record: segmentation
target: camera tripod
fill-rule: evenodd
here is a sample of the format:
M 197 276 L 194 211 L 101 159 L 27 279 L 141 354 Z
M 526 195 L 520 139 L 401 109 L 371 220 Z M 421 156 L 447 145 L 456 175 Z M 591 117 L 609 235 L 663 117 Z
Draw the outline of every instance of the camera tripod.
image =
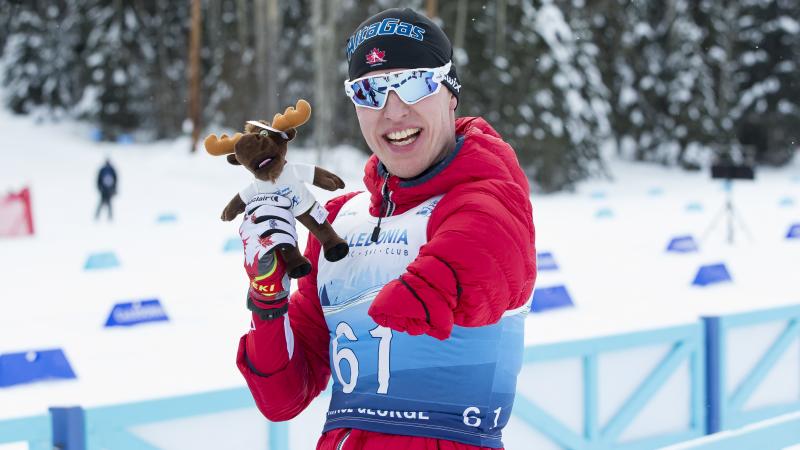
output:
M 752 243 L 753 238 L 740 214 L 739 214 L 734 206 L 732 193 L 733 183 L 731 179 L 724 180 L 724 189 L 726 193 L 726 197 L 725 202 L 721 209 L 717 212 L 709 225 L 704 232 L 701 238 L 701 242 L 704 242 L 711 231 L 715 229 L 722 218 L 727 218 L 727 241 L 731 246 L 735 241 L 735 229 L 737 224 L 745 233 Z

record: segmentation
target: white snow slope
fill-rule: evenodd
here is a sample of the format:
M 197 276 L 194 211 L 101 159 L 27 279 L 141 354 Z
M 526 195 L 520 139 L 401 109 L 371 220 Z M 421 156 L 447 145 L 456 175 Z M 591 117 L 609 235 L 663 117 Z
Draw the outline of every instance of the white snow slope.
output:
M 31 186 L 37 235 L 28 238 L 0 239 L 0 353 L 63 347 L 79 379 L 0 389 L 0 419 L 46 413 L 48 406 L 80 405 L 87 407 L 244 386 L 234 362 L 238 339 L 249 327 L 249 314 L 244 305 L 246 282 L 239 252 L 222 252 L 226 240 L 237 236 L 237 224 L 220 222 L 219 214 L 231 196 L 250 180 L 248 172 L 202 152 L 189 154 L 187 140 L 145 145 L 97 144 L 87 139 L 88 129 L 78 124 L 35 124 L 31 119 L 0 112 L 0 190 Z M 740 229 L 734 247 L 724 243 L 725 223 L 718 224 L 697 253 L 681 255 L 665 252 L 670 237 L 687 233 L 699 238 L 726 198 L 720 183 L 710 181 L 707 173 L 687 173 L 655 166 L 610 161 L 614 181 L 583 182 L 574 193 L 532 196 L 538 251 L 551 251 L 562 269 L 539 274 L 538 288 L 565 283 L 577 306 L 573 308 L 530 315 L 525 338 L 530 345 L 691 322 L 704 314 L 755 309 L 800 302 L 800 290 L 795 279 L 800 262 L 800 240 L 788 241 L 784 237 L 790 225 L 800 221 L 800 163 L 778 170 L 759 170 L 757 181 L 735 183 L 735 205 L 753 237 L 751 242 Z M 111 330 L 102 327 L 115 302 L 159 298 L 171 321 Z M 113 223 L 94 221 L 96 171 L 107 156 L 111 157 L 121 178 Z M 366 156 L 353 149 L 339 148 L 327 152 L 322 165 L 343 176 L 348 190 L 363 189 L 361 173 Z M 698 288 L 690 284 L 700 264 L 726 262 L 734 283 Z M 122 264 L 117 269 L 86 271 L 82 268 L 90 252 L 114 251 Z M 289 160 L 314 163 L 314 151 L 291 148 Z M 156 223 L 158 215 L 174 213 L 176 222 Z M 596 212 L 606 207 L 613 212 L 612 217 L 598 218 Z M 700 203 L 702 212 L 687 211 L 689 203 Z M 314 189 L 320 201 L 334 194 Z

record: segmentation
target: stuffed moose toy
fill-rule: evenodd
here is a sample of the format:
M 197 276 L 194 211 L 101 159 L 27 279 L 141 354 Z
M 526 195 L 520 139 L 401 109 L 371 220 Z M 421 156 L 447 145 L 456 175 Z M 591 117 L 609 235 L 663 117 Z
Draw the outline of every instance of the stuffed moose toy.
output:
M 286 161 L 287 145 L 296 135 L 296 129 L 310 118 L 311 108 L 307 101 L 300 99 L 294 107 L 290 107 L 282 114 L 276 114 L 270 125 L 265 121 L 247 121 L 244 133 L 237 133 L 232 137 L 222 134 L 219 138 L 213 134 L 206 138 L 204 144 L 209 154 L 216 156 L 225 156 L 230 164 L 243 166 L 254 175 L 255 180 L 231 199 L 221 214 L 222 221 L 231 221 L 245 210 L 246 204 L 258 195 L 273 194 L 290 197 L 292 214 L 320 241 L 326 260 L 337 261 L 348 255 L 348 245 L 334 230 L 326 218 L 328 212 L 317 203 L 313 196 L 303 183 L 307 181 L 320 188 L 333 191 L 344 187 L 344 182 L 336 175 L 320 167 L 303 164 L 291 164 Z M 283 245 L 276 247 L 282 256 L 289 277 L 300 278 L 310 273 L 312 269 L 310 261 L 302 255 L 296 246 Z

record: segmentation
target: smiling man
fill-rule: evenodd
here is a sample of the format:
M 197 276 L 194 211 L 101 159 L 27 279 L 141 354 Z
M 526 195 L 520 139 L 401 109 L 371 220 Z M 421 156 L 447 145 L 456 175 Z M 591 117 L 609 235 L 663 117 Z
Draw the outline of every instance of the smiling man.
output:
M 536 275 L 534 233 L 528 183 L 512 148 L 481 118 L 454 116 L 461 90 L 448 37 L 431 20 L 409 9 L 389 9 L 361 23 L 346 44 L 349 72 L 344 90 L 353 103 L 364 139 L 373 153 L 366 165 L 364 180 L 368 192 L 344 194 L 326 204 L 329 221 L 351 248 L 346 259 L 333 263 L 320 257 L 320 244 L 311 236 L 305 254 L 315 267 L 290 298 L 273 302 L 269 314 L 253 314 L 252 330 L 241 339 L 237 362 L 262 413 L 272 421 L 289 420 L 301 412 L 332 381 L 332 396 L 317 450 L 458 449 L 502 448 L 502 430 L 510 417 L 522 355 L 524 322 Z M 268 222 L 252 216 L 250 223 L 262 224 L 242 232 L 246 241 L 270 232 Z M 263 204 L 249 210 L 256 216 L 281 216 L 278 205 Z

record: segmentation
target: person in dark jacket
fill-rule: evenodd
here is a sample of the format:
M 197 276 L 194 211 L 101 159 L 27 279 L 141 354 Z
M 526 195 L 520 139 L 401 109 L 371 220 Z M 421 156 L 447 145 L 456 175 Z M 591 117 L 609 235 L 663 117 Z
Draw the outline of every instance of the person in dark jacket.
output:
M 99 170 L 97 178 L 97 188 L 100 194 L 100 202 L 96 211 L 95 220 L 99 220 L 101 212 L 104 206 L 108 209 L 108 219 L 111 220 L 113 219 L 111 200 L 116 195 L 118 179 L 116 171 L 108 158 L 107 158 L 104 164 Z

